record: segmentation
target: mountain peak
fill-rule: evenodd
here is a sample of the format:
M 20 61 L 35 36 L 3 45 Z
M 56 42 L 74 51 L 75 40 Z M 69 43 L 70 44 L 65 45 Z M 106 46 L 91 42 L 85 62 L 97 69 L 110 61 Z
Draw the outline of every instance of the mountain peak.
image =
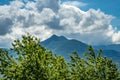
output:
M 58 36 L 54 34 L 50 37 L 58 37 Z
M 55 39 L 60 37 L 54 34 L 50 37 L 49 36 L 49 40 L 51 38 Z
M 54 34 L 55 35 L 53 35 L 49 38 L 47 39 L 58 40 L 66 40 L 68 39 L 63 36 L 58 36 Z
M 55 35 L 53 35 L 44 41 L 42 43 L 47 45 L 52 42 L 59 41 L 64 41 L 68 39 L 63 36 L 58 36 L 54 34 Z

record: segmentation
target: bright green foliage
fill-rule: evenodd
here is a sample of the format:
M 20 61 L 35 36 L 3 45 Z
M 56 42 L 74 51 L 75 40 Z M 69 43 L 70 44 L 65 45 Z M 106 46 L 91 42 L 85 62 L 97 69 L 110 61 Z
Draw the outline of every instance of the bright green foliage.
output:
M 112 60 L 105 58 L 107 57 L 102 57 L 101 54 L 102 50 L 98 51 L 98 53 L 95 53 L 93 48 L 90 45 L 89 50 L 89 52 L 85 54 L 86 58 L 85 59 L 81 58 L 80 57 L 76 52 L 73 52 L 73 56 L 71 56 L 70 60 L 71 61 L 67 63 L 62 56 L 57 56 L 51 53 L 52 52 L 45 49 L 45 48 L 40 45 L 40 40 L 28 34 L 27 36 L 22 36 L 22 40 L 15 40 L 12 45 L 14 45 L 13 46 L 12 50 L 18 55 L 15 57 L 11 55 L 10 56 L 10 51 L 0 49 L 0 76 L 2 80 L 120 80 L 119 77 L 119 72 L 115 63 L 112 62 Z
M 52 52 L 48 51 L 44 48 L 40 46 L 40 43 L 38 39 L 29 35 L 27 36 L 22 36 L 22 40 L 21 41 L 17 40 L 14 41 L 13 45 L 13 49 L 17 55 L 17 58 L 12 57 L 14 56 L 9 56 L 8 53 L 8 51 L 2 50 L 0 50 L 0 75 L 1 73 L 3 77 L 4 75 L 3 79 L 21 80 L 56 80 L 66 78 L 68 73 L 67 66 L 67 65 L 63 57 L 61 56 L 56 56 L 50 53 Z
M 101 54 L 102 50 L 99 50 L 97 54 L 95 53 L 93 48 L 90 45 L 88 49 L 90 51 L 86 53 L 85 52 L 86 59 L 79 58 L 81 57 L 75 52 L 74 52 L 72 57 L 71 55 L 71 62 L 69 63 L 70 67 L 70 71 L 71 75 L 70 78 L 73 80 L 73 79 L 76 80 L 120 80 L 119 76 L 119 72 L 117 68 L 117 65 L 114 63 L 113 63 L 111 59 L 107 59 L 106 57 L 102 57 Z

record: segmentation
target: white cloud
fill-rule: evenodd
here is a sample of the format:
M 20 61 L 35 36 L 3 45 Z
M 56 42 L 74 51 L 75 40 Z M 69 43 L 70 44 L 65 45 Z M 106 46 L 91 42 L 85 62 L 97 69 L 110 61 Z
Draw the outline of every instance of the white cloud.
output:
M 37 0 L 37 2 L 36 6 L 39 12 L 40 12 L 44 9 L 42 8 L 49 8 L 56 12 L 57 12 L 60 6 L 59 2 L 60 4 L 60 1 L 58 0 L 53 0 L 55 1 L 51 0 Z
M 82 2 L 76 1 L 67 1 L 62 4 L 69 5 L 78 7 L 82 7 L 87 6 L 87 4 Z
M 113 42 L 117 44 L 120 44 L 120 31 L 116 32 L 115 32 L 112 37 Z
M 34 2 L 28 0 L 25 4 L 21 1 L 12 1 L 10 5 L 6 5 L 0 6 L 0 46 L 6 47 L 8 45 L 4 45 L 2 44 L 7 44 L 13 41 L 13 39 L 20 38 L 22 34 L 30 33 L 38 37 L 42 40 L 44 40 L 49 37 L 53 34 L 63 35 L 68 37 L 69 38 L 74 38 L 89 44 L 96 44 L 94 45 L 100 44 L 119 43 L 120 43 L 120 32 L 113 28 L 110 22 L 114 17 L 110 15 L 108 15 L 99 10 L 97 10 L 91 9 L 87 11 L 83 11 L 75 6 L 76 2 L 74 0 L 74 5 L 71 5 L 64 3 L 61 4 L 59 0 L 41 0 L 37 0 Z M 51 1 L 52 1 L 52 5 L 51 6 Z M 80 2 L 79 5 L 80 3 L 82 7 L 82 5 Z

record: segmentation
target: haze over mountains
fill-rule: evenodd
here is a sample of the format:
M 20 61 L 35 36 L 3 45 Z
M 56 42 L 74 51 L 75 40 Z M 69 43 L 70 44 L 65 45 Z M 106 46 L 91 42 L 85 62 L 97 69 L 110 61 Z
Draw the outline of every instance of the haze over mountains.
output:
M 67 59 L 69 59 L 69 57 L 73 51 L 79 52 L 78 53 L 82 58 L 84 54 L 84 52 L 85 52 L 89 51 L 87 49 L 88 45 L 80 41 L 73 39 L 68 39 L 63 36 L 60 36 L 54 35 L 49 38 L 42 42 L 41 41 L 41 45 L 45 47 L 46 49 L 50 50 L 54 53 L 58 55 L 62 55 L 63 56 Z M 120 58 L 119 60 L 120 56 L 120 44 L 110 44 L 112 45 L 107 45 L 93 46 L 95 50 L 96 51 L 100 49 L 103 49 L 103 51 L 102 55 L 108 57 L 108 58 L 112 58 L 114 62 L 118 62 L 116 63 L 120 64 Z

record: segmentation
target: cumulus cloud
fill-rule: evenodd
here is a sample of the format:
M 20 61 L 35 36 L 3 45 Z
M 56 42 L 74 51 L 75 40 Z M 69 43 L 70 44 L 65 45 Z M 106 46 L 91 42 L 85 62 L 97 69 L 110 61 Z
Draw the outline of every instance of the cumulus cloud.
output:
M 59 0 L 53 0 L 55 1 L 51 0 L 37 0 L 37 5 L 36 6 L 39 12 L 40 10 L 40 13 L 43 9 L 44 8 L 49 8 L 56 12 L 59 10 L 60 5 L 59 4 Z
M 120 44 L 120 31 L 116 32 L 115 32 L 112 37 L 112 41 L 117 44 Z
M 69 5 L 78 7 L 82 7 L 87 6 L 87 4 L 82 2 L 76 1 L 67 1 L 62 4 Z
M 22 0 L 19 1 L 17 0 L 10 2 L 10 5 L 4 5 L 0 6 L 0 46 L 6 46 L 2 44 L 6 44 L 9 43 L 13 40 L 20 37 L 23 34 L 30 33 L 38 37 L 42 40 L 44 40 L 49 37 L 53 34 L 56 34 L 65 36 L 69 38 L 74 38 L 79 40 L 88 44 L 92 44 L 96 45 L 101 44 L 107 44 L 116 43 L 116 44 L 120 43 L 120 31 L 118 31 L 112 27 L 111 22 L 111 21 L 114 17 L 110 15 L 105 14 L 105 13 L 98 9 L 99 10 L 89 9 L 88 11 L 84 11 L 78 8 L 78 3 L 82 6 L 86 6 L 86 4 L 84 4 L 84 5 L 80 2 L 77 3 L 76 1 L 70 2 L 60 3 L 60 0 L 34 0 L 36 1 Z
M 10 32 L 10 28 L 13 24 L 12 20 L 8 18 L 4 18 L 0 17 L 0 35 L 5 35 L 5 34 Z

